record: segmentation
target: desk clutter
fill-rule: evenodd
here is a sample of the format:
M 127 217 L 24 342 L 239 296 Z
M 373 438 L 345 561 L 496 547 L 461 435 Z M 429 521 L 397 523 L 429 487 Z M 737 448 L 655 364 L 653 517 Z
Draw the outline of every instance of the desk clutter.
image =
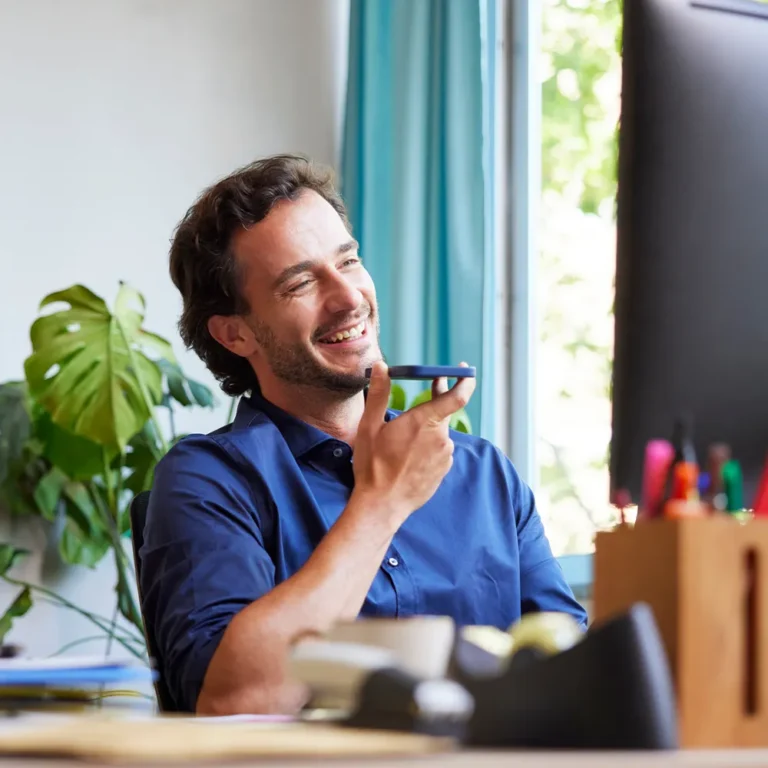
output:
M 323 639 L 307 639 L 296 647 L 292 660 L 292 675 L 308 685 L 313 696 L 309 708 L 331 713 L 345 727 L 418 733 L 451 738 L 466 746 L 504 748 L 632 749 L 669 749 L 677 747 L 675 703 L 668 665 L 652 613 L 647 607 L 639 604 L 584 633 L 569 615 L 545 613 L 526 615 L 506 633 L 491 627 L 457 628 L 446 618 L 421 618 L 402 620 L 366 619 L 340 626 Z
M 199 761 L 254 758 L 349 757 L 385 757 L 445 753 L 464 748 L 670 749 L 678 746 L 671 679 L 652 614 L 640 604 L 602 626 L 583 631 L 570 617 L 558 614 L 528 615 L 506 633 L 491 627 L 456 627 L 450 619 L 426 617 L 402 620 L 366 619 L 338 626 L 324 638 L 303 640 L 295 646 L 291 662 L 292 675 L 308 684 L 312 699 L 299 717 L 291 720 L 279 717 L 196 718 L 176 716 L 111 716 L 106 710 L 61 720 L 50 714 L 30 721 L 23 717 L 0 719 L 0 756 L 57 756 L 122 763 Z
M 594 564 L 594 620 L 603 623 L 640 601 L 652 609 L 670 667 L 677 701 L 680 746 L 702 748 L 768 746 L 768 505 L 768 465 L 764 471 L 751 507 L 744 506 L 741 467 L 726 445 L 710 445 L 706 461 L 700 467 L 687 423 L 679 422 L 672 442 L 653 440 L 646 446 L 642 496 L 634 526 L 623 522 L 614 529 L 596 534 Z

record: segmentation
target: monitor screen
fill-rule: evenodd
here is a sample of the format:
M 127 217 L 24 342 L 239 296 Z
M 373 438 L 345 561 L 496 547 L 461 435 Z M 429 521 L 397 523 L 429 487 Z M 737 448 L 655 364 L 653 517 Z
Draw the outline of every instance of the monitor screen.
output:
M 768 5 L 748 0 L 624 0 L 622 113 L 620 127 L 617 220 L 618 225 L 613 386 L 613 429 L 610 464 L 612 489 L 625 488 L 639 502 L 645 443 L 654 438 L 672 439 L 676 419 L 682 414 L 690 415 L 697 454 L 703 463 L 710 443 L 725 442 L 742 466 L 746 505 L 750 504 L 768 452 Z

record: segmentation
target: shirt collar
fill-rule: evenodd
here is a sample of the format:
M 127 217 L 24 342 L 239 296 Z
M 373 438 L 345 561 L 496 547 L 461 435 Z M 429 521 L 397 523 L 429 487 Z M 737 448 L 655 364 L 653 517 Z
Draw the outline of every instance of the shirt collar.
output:
M 256 423 L 260 414 L 266 416 L 279 430 L 295 458 L 302 456 L 323 442 L 334 439 L 330 435 L 284 411 L 265 399 L 259 392 L 255 392 L 248 396 L 243 396 L 239 403 L 233 425 L 235 429 L 247 429 Z M 384 420 L 389 421 L 397 415 L 396 411 L 388 409 Z

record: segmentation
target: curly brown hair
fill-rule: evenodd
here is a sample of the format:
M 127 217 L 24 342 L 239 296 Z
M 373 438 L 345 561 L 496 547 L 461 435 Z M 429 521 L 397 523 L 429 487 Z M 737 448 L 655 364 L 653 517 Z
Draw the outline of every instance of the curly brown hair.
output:
M 332 172 L 299 155 L 277 155 L 256 161 L 238 170 L 207 189 L 189 209 L 175 231 L 170 252 L 170 275 L 183 300 L 183 309 L 179 324 L 180 335 L 187 347 L 193 349 L 220 383 L 224 393 L 235 396 L 258 388 L 257 378 L 248 361 L 226 349 L 213 338 L 208 329 L 208 320 L 215 315 L 229 316 L 245 314 L 252 309 L 240 292 L 240 272 L 231 247 L 233 235 L 262 221 L 279 200 L 294 200 L 305 190 L 315 191 L 331 204 L 349 229 L 345 206 L 334 186 Z

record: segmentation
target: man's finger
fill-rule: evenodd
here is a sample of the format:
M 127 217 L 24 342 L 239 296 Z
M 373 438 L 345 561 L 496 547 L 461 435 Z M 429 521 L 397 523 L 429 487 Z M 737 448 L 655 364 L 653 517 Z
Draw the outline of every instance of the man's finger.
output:
M 420 406 L 423 410 L 426 417 L 435 422 L 441 421 L 448 418 L 467 405 L 475 389 L 476 383 L 474 378 L 459 379 L 452 388 Z
M 434 380 L 432 384 L 432 395 L 433 399 L 444 393 L 448 391 L 448 385 L 447 380 L 444 376 Z
M 381 361 L 377 361 L 372 366 L 371 374 L 366 401 L 365 409 L 361 421 L 361 425 L 374 425 L 383 423 L 390 400 L 391 382 L 386 364 Z

